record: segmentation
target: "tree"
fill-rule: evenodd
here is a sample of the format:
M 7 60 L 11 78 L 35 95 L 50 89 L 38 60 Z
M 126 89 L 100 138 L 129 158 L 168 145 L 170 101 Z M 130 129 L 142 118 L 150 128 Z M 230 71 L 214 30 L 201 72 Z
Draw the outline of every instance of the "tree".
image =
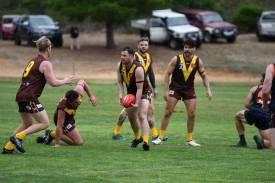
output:
M 106 39 L 107 43 L 106 48 L 112 49 L 116 47 L 114 41 L 114 30 L 115 26 L 119 26 L 125 24 L 133 18 L 142 16 L 144 17 L 150 15 L 153 9 L 165 8 L 170 4 L 170 0 L 124 0 L 62 0 L 50 0 L 46 2 L 52 9 L 61 13 L 69 17 L 70 19 L 82 21 L 90 17 L 92 20 L 105 23 L 106 27 Z

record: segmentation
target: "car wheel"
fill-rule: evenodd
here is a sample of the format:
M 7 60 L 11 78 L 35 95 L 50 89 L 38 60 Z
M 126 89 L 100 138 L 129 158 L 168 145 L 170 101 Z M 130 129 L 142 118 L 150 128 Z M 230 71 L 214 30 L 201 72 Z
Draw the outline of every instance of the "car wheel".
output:
M 14 35 L 14 41 L 15 45 L 20 45 L 21 43 L 21 41 L 19 37 L 15 34 Z
M 230 38 L 226 38 L 227 42 L 230 43 L 234 43 L 236 39 L 236 37 L 228 37 Z
M 63 39 L 61 38 L 58 39 L 58 40 L 53 43 L 55 47 L 62 47 L 63 43 Z
M 36 46 L 35 43 L 34 43 L 31 35 L 29 35 L 28 38 L 28 45 L 32 47 L 35 47 Z
M 213 41 L 212 40 L 211 36 L 209 32 L 204 32 L 203 39 L 203 40 L 205 43 L 209 43 Z
M 175 38 L 170 38 L 169 43 L 169 47 L 173 49 L 178 49 L 179 45 L 178 39 L 177 41 Z

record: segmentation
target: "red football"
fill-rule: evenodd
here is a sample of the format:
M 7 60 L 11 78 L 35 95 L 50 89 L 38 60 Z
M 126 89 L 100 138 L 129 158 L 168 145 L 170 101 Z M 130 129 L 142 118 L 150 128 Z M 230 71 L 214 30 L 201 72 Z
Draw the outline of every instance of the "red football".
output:
M 135 96 L 132 94 L 128 94 L 130 95 L 125 96 L 123 100 L 122 105 L 126 108 L 132 107 L 131 103 L 132 104 L 135 104 Z

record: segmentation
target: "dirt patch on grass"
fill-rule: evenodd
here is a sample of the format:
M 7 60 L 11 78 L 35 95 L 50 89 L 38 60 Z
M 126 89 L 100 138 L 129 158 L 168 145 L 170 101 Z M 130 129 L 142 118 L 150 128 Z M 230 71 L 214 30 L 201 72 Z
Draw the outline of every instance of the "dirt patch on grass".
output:
M 228 44 L 225 40 L 220 40 L 210 44 L 203 44 L 195 53 L 200 57 L 206 66 L 210 81 L 257 81 L 261 74 L 269 63 L 273 63 L 275 46 L 274 42 L 258 42 L 255 34 L 244 34 L 238 36 L 236 42 L 232 44 Z M 87 34 L 80 34 L 81 51 L 71 51 L 69 48 L 70 38 L 68 34 L 63 34 L 64 44 L 63 48 L 53 48 L 52 55 L 49 59 L 53 64 L 55 74 L 59 77 L 63 77 L 66 74 L 72 74 L 79 78 L 85 78 L 95 80 L 116 80 L 116 65 L 120 60 L 120 55 L 121 49 L 125 46 L 129 46 L 136 49 L 139 35 L 135 34 L 122 34 L 116 33 L 114 38 L 117 48 L 111 50 L 105 48 L 106 44 L 106 37 L 105 33 L 91 33 Z M 1 64 L 0 75 L 1 78 L 20 78 L 23 70 L 27 62 L 37 54 L 37 49 L 29 46 L 24 42 L 19 46 L 15 45 L 12 40 L 0 40 L 0 60 Z M 173 50 L 162 44 L 153 44 L 150 44 L 149 53 L 152 55 L 154 63 L 154 70 L 156 74 L 156 78 L 160 83 L 163 79 L 163 75 L 170 60 L 176 55 L 180 54 L 182 50 Z

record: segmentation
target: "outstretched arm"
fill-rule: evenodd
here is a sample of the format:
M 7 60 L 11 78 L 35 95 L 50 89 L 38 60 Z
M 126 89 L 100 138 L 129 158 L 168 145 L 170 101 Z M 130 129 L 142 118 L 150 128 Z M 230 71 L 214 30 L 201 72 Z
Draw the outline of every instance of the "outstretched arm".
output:
M 74 77 L 70 77 L 64 76 L 66 77 L 62 80 L 59 80 L 55 78 L 53 71 L 52 64 L 48 61 L 43 61 L 40 66 L 39 69 L 40 72 L 43 73 L 44 73 L 44 75 L 48 83 L 53 87 L 57 87 L 65 84 L 69 84 L 71 85 L 75 82 L 72 80 L 76 79 Z
M 75 89 L 73 90 L 75 90 L 81 95 L 83 95 L 84 91 L 86 92 L 89 98 L 89 100 L 88 98 L 89 105 L 91 101 L 94 107 L 95 106 L 98 104 L 97 100 L 93 95 L 88 85 L 84 80 L 80 80 L 77 85 Z

